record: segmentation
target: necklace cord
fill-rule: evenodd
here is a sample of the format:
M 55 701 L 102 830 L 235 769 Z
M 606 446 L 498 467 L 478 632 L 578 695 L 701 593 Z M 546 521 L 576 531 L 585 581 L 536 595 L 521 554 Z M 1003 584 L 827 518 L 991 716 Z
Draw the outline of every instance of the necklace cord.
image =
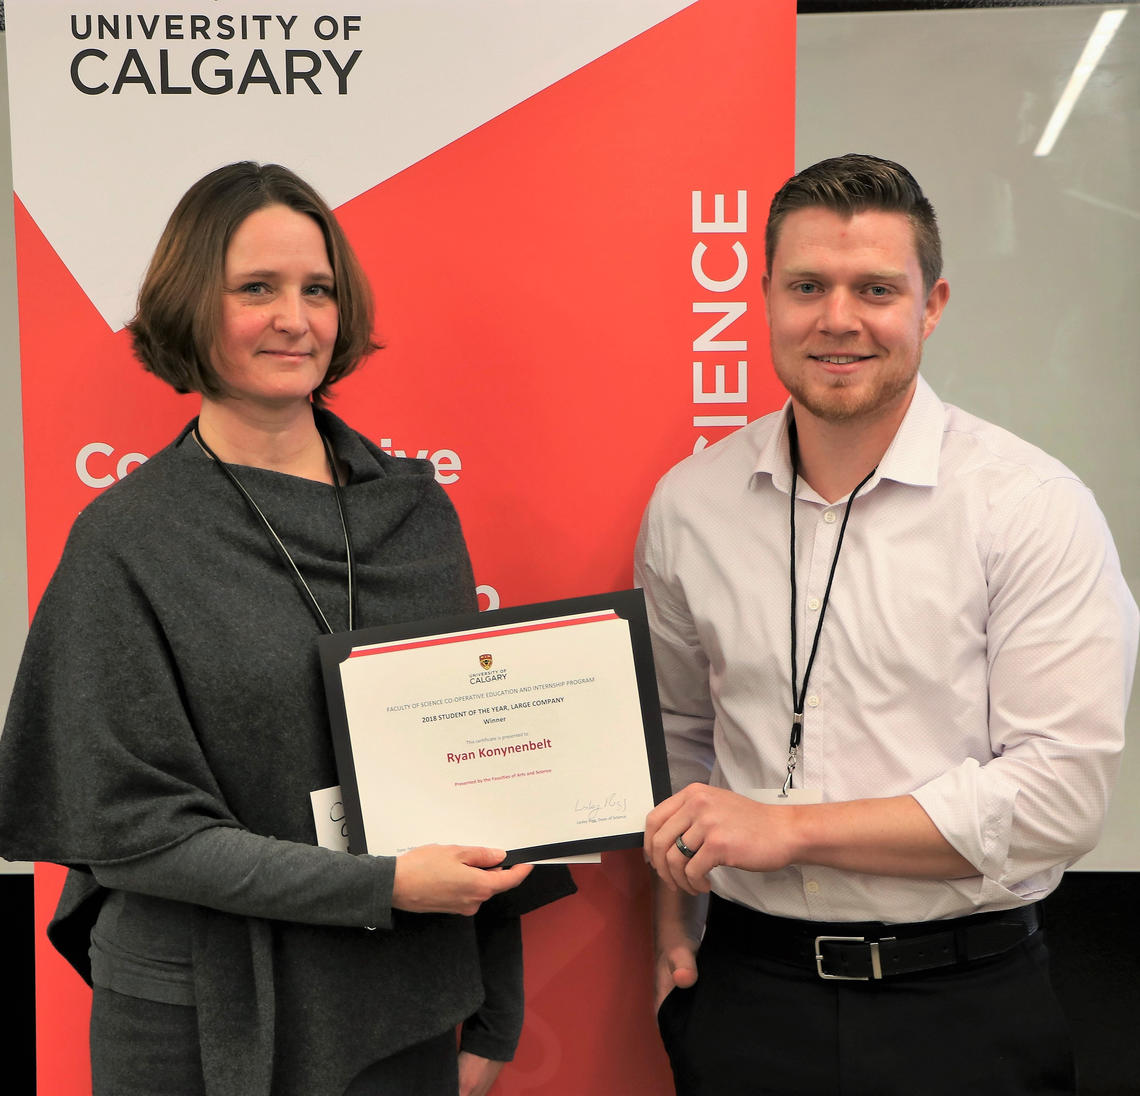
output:
M 870 480 L 877 470 L 877 466 L 870 471 L 851 492 L 846 504 L 831 563 L 811 648 L 805 668 L 802 685 L 797 686 L 798 671 L 797 656 L 798 639 L 797 620 L 796 539 L 795 516 L 799 461 L 797 430 L 793 419 L 789 427 L 789 447 L 792 470 L 789 520 L 791 673 L 793 720 L 789 743 L 788 778 L 785 782 L 785 794 L 790 784 L 792 771 L 795 767 L 797 751 L 802 741 L 804 708 L 810 675 L 819 646 L 824 619 L 853 502 L 860 491 Z
M 353 631 L 357 614 L 357 590 L 355 561 L 346 510 L 343 499 L 342 486 L 330 442 L 324 433 L 319 433 L 324 446 L 332 477 L 335 497 L 344 535 L 346 555 L 348 602 L 348 630 Z
M 313 592 L 291 555 L 267 517 L 227 463 L 222 461 L 202 437 L 196 419 L 193 428 L 194 439 L 206 455 L 210 457 L 239 493 L 254 516 L 259 519 L 273 547 L 298 587 L 325 633 L 332 635 L 334 631 Z M 320 434 L 329 463 L 337 505 L 345 540 L 348 575 L 348 630 L 352 630 L 355 619 L 356 598 L 355 563 L 339 479 L 330 445 L 324 434 Z

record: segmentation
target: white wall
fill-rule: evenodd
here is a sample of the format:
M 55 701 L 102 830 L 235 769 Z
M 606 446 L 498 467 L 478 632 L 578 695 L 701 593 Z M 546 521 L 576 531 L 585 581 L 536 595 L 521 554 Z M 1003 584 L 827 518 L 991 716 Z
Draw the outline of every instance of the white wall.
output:
M 5 34 L 0 32 L 0 697 L 8 697 L 26 632 L 27 612 L 22 437 L 12 203 L 8 196 L 12 195 Z M 0 859 L 0 871 L 27 870 L 26 866 L 10 865 Z

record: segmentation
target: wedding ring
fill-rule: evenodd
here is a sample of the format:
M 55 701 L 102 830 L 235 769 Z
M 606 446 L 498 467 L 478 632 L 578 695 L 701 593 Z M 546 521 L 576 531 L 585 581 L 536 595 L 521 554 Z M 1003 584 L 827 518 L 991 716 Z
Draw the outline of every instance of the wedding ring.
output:
M 688 847 L 683 840 L 682 835 L 678 835 L 675 842 L 677 848 L 687 859 L 691 859 L 695 855 L 696 851 Z

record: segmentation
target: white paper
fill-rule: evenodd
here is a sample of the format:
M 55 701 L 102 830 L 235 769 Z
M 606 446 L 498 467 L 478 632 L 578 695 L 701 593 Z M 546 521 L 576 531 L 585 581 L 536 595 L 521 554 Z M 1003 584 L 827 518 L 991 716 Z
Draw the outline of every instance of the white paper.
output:
M 612 612 L 600 612 L 355 648 L 339 667 L 368 852 L 392 855 L 426 843 L 449 843 L 519 849 L 640 832 L 654 804 L 628 623 Z

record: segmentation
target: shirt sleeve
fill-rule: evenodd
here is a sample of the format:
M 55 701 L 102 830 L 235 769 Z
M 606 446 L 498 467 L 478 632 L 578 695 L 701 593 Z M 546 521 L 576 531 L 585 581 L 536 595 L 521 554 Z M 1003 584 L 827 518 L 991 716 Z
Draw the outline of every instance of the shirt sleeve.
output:
M 686 599 L 682 580 L 671 565 L 668 545 L 663 534 L 669 520 L 663 513 L 667 502 L 659 485 L 646 511 L 638 538 L 635 557 L 635 580 L 645 595 L 673 792 L 693 782 L 708 783 L 714 761 L 713 740 L 715 713 L 709 686 L 709 665 Z
M 216 826 L 196 832 L 175 846 L 127 860 L 96 865 L 91 869 L 99 885 L 194 904 L 237 915 L 323 925 L 389 929 L 393 926 L 391 901 L 395 860 L 391 857 L 355 856 L 344 852 L 261 836 L 239 828 Z
M 986 548 L 989 613 L 987 628 L 989 727 L 993 758 L 984 764 L 972 759 L 925 784 L 913 794 L 944 836 L 987 879 L 1026 899 L 1042 889 L 1042 876 L 1072 863 L 1096 844 L 1118 768 L 1137 651 L 1137 607 L 1126 586 L 1109 530 L 1089 491 L 1075 479 L 1056 478 L 1038 485 L 996 522 L 994 539 Z

